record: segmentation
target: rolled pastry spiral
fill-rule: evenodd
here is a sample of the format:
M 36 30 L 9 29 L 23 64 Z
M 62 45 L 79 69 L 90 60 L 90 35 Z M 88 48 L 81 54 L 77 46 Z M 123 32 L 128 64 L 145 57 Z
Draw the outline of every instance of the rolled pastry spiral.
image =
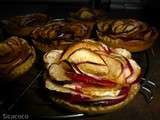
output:
M 29 45 L 24 39 L 13 36 L 13 37 L 8 38 L 7 40 L 2 43 L 0 43 L 0 77 L 14 77 L 13 78 L 17 75 L 13 75 L 11 76 L 11 74 L 14 74 L 16 72 L 22 72 L 26 71 L 25 68 L 26 67 L 28 68 L 30 65 L 30 63 L 29 63 L 25 65 L 24 64 L 25 63 L 29 60 L 29 62 L 33 63 L 35 60 L 35 52 L 33 47 L 29 46 Z M 23 65 L 24 69 L 20 69 L 23 71 L 15 71 L 15 69 L 22 65 Z

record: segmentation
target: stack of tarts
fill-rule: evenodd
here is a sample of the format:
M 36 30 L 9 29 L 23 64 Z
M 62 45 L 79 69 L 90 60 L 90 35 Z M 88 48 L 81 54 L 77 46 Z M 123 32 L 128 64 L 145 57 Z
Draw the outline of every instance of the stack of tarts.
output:
M 92 40 L 87 39 L 80 42 L 76 43 L 69 47 L 66 51 L 62 50 L 54 50 L 47 52 L 44 56 L 44 61 L 46 65 L 46 72 L 44 76 L 45 86 L 50 94 L 51 99 L 58 104 L 62 105 L 67 108 L 73 111 L 81 112 L 90 114 L 97 113 L 102 113 L 112 111 L 122 107 L 132 100 L 139 91 L 139 84 L 138 79 L 141 72 L 141 69 L 137 63 L 132 59 L 129 51 L 120 48 L 114 49 L 108 47 L 104 44 L 100 42 L 96 42 Z

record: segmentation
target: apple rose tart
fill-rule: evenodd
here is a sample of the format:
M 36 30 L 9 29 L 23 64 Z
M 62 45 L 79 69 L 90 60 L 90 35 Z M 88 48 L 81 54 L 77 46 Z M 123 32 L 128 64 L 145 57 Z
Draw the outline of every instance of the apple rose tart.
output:
M 45 52 L 49 51 L 53 49 L 64 49 L 73 42 L 78 41 L 85 38 L 90 38 L 92 29 L 93 28 L 93 24 L 92 23 L 84 22 L 74 22 L 56 21 L 52 21 L 46 25 L 39 27 L 38 27 L 33 31 L 31 37 L 34 39 L 32 40 L 35 46 L 36 47 L 42 51 Z
M 112 111 L 122 107 L 132 100 L 138 92 L 140 87 L 138 79 L 141 73 L 141 69 L 137 63 L 131 58 L 131 54 L 127 50 L 119 48 L 115 49 L 109 48 L 101 42 L 97 42 L 87 39 L 83 40 L 83 41 L 76 43 L 69 47 L 66 51 L 60 50 L 53 50 L 49 52 L 44 55 L 44 61 L 46 65 L 46 73 L 44 76 L 45 82 L 45 86 L 48 90 L 50 96 L 53 101 L 65 107 L 74 111 L 86 113 L 90 114 L 97 113 L 103 113 Z
M 5 42 L 0 43 L 0 78 L 3 79 L 14 79 L 20 76 L 29 70 L 32 66 L 35 61 L 36 57 L 36 54 L 34 48 L 27 43 L 24 39 L 13 36 L 4 41 Z
M 151 47 L 155 40 L 158 37 L 158 33 L 156 29 L 141 21 L 133 19 L 120 19 L 116 20 L 110 20 L 100 21 L 97 25 L 98 30 L 97 31 L 97 35 L 99 39 L 108 45 L 115 48 L 124 48 L 132 52 L 137 52 L 142 51 L 146 49 Z
M 19 37 L 25 36 L 29 36 L 33 29 L 38 26 L 43 25 L 47 23 L 49 19 L 48 15 L 41 13 L 32 13 L 34 14 L 29 14 L 22 16 L 17 16 L 11 17 L 5 20 L 2 20 L 3 26 L 4 24 L 4 30 L 5 28 L 6 32 L 12 35 L 21 36 Z

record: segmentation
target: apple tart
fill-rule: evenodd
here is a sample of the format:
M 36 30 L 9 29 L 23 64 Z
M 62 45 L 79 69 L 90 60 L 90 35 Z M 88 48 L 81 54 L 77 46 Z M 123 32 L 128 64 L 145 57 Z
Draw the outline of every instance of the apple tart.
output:
M 21 75 L 25 73 L 31 68 L 34 63 L 36 59 L 36 54 L 34 48 L 27 43 L 28 42 L 23 39 L 15 36 L 13 36 L 7 39 L 3 42 L 0 43 L 0 79 L 5 79 L 11 80 L 9 79 L 14 79 L 21 76 Z
M 108 19 L 110 20 L 106 20 L 98 22 L 97 27 L 98 28 L 97 33 L 98 38 L 109 46 L 116 48 L 124 48 L 132 52 L 137 52 L 142 51 L 151 47 L 154 42 L 157 38 L 158 37 L 158 33 L 156 29 L 141 21 L 134 19 L 118 19 L 112 20 L 114 19 Z
M 85 38 L 90 38 L 93 26 L 93 24 L 88 22 L 75 22 L 57 21 L 53 21 L 43 26 L 35 28 L 31 35 L 33 43 L 34 43 L 35 47 L 39 49 L 44 52 L 51 51 L 49 50 L 56 49 L 64 49 L 72 43 L 72 42 L 79 41 Z
M 96 42 L 90 39 L 86 39 L 80 42 L 72 44 L 72 46 L 68 47 L 66 51 L 62 50 L 52 50 L 46 53 L 43 58 L 46 66 L 46 72 L 44 76 L 45 84 L 45 88 L 47 88 L 49 94 L 52 100 L 58 104 L 61 105 L 73 111 L 81 112 L 89 114 L 99 113 L 103 113 L 112 111 L 122 107 L 132 100 L 138 92 L 140 87 L 139 82 L 139 78 L 141 71 L 140 67 L 132 58 L 130 52 L 124 49 L 119 48 L 113 49 L 100 42 Z

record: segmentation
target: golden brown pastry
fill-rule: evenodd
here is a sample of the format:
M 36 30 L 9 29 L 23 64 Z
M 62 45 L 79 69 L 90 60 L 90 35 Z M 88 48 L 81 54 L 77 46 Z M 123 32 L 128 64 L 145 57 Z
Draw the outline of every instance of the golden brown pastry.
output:
M 50 23 L 40 27 L 38 27 L 33 31 L 31 37 L 34 39 L 32 40 L 35 46 L 39 49 L 45 52 L 54 49 L 64 49 L 73 42 L 78 41 L 85 38 L 90 38 L 92 29 L 93 28 L 93 24 L 92 23 L 84 22 L 72 22 L 58 21 L 54 21 Z
M 117 19 L 113 20 L 110 20 L 100 21 L 97 25 L 98 28 L 97 33 L 98 38 L 105 43 L 110 46 L 116 48 L 123 48 L 127 49 L 132 52 L 137 52 L 142 51 L 151 47 L 154 42 L 158 36 L 158 33 L 156 29 L 141 21 L 134 19 Z
M 46 65 L 46 73 L 44 77 L 45 81 L 45 86 L 48 90 L 50 96 L 52 100 L 58 104 L 63 106 L 74 111 L 81 112 L 89 114 L 95 114 L 109 112 L 117 109 L 122 107 L 132 100 L 139 91 L 139 83 L 138 79 L 141 72 L 141 68 L 139 66 L 131 57 L 130 52 L 124 49 L 119 48 L 115 49 L 109 48 L 101 42 L 96 42 L 89 39 L 82 40 L 83 41 L 76 43 L 69 47 L 66 51 L 62 50 L 53 50 L 49 52 L 44 55 L 44 61 Z
M 70 13 L 71 18 L 69 19 L 74 21 L 75 20 L 86 20 L 90 21 L 95 20 L 103 16 L 104 15 L 104 11 L 103 10 L 93 9 L 85 7 L 84 7 L 80 9 L 76 12 L 74 12 Z
M 22 16 L 18 16 L 10 17 L 9 19 L 3 20 L 2 21 L 2 22 L 4 26 L 4 28 L 9 34 L 19 36 L 29 36 L 33 29 L 38 26 L 43 25 L 47 23 L 49 19 L 48 15 L 41 13 L 32 13 L 34 14 L 29 14 Z
M 20 76 L 29 70 L 32 66 L 35 61 L 36 57 L 36 54 L 34 48 L 27 43 L 24 39 L 13 36 L 4 41 L 5 42 L 0 43 L 0 79 L 14 79 Z

